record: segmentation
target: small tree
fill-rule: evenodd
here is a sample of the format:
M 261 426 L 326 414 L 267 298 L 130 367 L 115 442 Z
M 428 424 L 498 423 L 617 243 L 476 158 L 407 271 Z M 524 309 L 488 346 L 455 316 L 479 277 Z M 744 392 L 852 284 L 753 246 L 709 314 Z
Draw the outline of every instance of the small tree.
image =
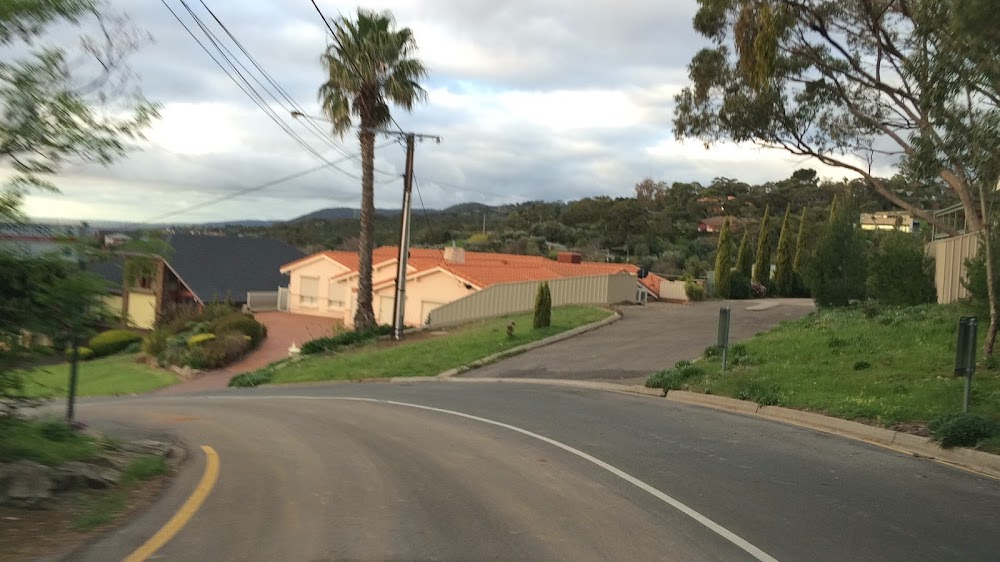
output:
M 769 207 L 766 207 L 764 215 L 761 223 L 760 234 L 758 240 L 755 265 L 752 274 L 752 282 L 767 286 L 770 278 L 771 252 Z
M 536 297 L 533 322 L 533 327 L 536 329 L 548 327 L 551 325 L 551 313 L 552 305 L 550 289 L 547 282 L 543 282 L 539 287 Z
M 893 231 L 879 234 L 876 239 L 871 258 L 872 265 L 867 283 L 868 297 L 886 305 L 897 306 L 908 306 L 936 302 L 936 290 L 934 280 L 934 262 L 925 252 L 919 237 L 909 233 Z
M 715 272 L 715 287 L 716 295 L 726 299 L 730 295 L 730 282 L 732 266 L 732 234 L 729 220 L 727 219 L 724 224 L 720 236 L 716 259 Z
M 806 235 L 808 216 L 808 208 L 804 208 L 802 212 L 796 243 L 795 255 L 793 262 L 793 270 L 801 274 L 804 265 L 803 261 L 807 258 L 807 247 Z
M 846 201 L 839 201 L 834 208 L 834 212 L 826 225 L 818 242 L 815 254 L 808 264 L 806 279 L 816 303 L 821 307 L 846 306 L 853 300 L 863 299 L 865 293 L 866 271 L 866 260 L 864 242 L 858 229 L 855 228 L 857 215 Z
M 792 238 L 790 222 L 790 207 L 787 207 L 779 237 L 776 259 L 776 266 L 774 280 L 774 294 L 777 296 L 792 296 L 794 278 L 792 248 Z
M 736 269 L 742 273 L 747 279 L 749 283 L 751 277 L 753 261 L 749 238 L 749 230 L 744 228 L 744 234 L 740 243 L 736 265 Z

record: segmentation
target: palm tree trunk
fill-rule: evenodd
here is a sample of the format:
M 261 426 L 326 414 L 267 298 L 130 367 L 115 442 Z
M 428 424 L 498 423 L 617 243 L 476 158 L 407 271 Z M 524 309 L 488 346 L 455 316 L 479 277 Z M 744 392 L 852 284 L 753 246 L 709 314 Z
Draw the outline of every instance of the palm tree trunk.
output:
M 362 196 L 360 216 L 359 251 L 359 272 L 357 308 L 354 318 L 354 330 L 361 330 L 374 327 L 376 323 L 372 303 L 372 269 L 374 238 L 374 188 L 373 175 L 374 153 L 374 135 L 371 124 L 363 120 L 359 134 L 362 160 Z

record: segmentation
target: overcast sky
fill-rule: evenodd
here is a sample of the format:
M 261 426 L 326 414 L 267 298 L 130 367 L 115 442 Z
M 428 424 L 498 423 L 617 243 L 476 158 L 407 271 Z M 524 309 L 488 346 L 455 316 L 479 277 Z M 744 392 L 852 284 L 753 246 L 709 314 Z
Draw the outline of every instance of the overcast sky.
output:
M 826 177 L 843 177 L 848 174 L 777 152 L 721 144 L 707 151 L 696 141 L 676 142 L 672 130 L 673 96 L 687 83 L 686 64 L 706 42 L 690 28 L 696 0 L 549 0 L 389 0 L 362 6 L 393 11 L 399 25 L 412 28 L 428 72 L 426 104 L 393 113 L 404 130 L 440 135 L 443 142 L 417 145 L 415 173 L 424 204 L 430 209 L 471 201 L 493 204 L 535 200 L 570 200 L 593 195 L 631 195 L 634 184 L 646 176 L 665 181 L 709 181 L 721 175 L 753 182 L 782 179 L 801 167 L 813 167 Z M 274 123 L 215 64 L 160 2 L 145 0 L 108 0 L 156 39 L 131 61 L 147 97 L 162 104 L 162 117 L 150 129 L 145 147 L 109 167 L 74 165 L 55 180 L 62 193 L 27 197 L 26 210 L 30 216 L 145 221 L 321 164 Z M 323 25 L 309 0 L 204 0 L 266 70 L 307 113 L 317 115 L 316 91 L 325 74 L 318 60 L 326 45 Z M 192 222 L 238 219 L 288 219 L 324 207 L 360 205 L 359 160 L 347 159 L 338 170 L 322 170 L 297 180 L 169 217 L 169 221 Z M 396 143 L 376 151 L 376 205 L 398 209 L 404 148 Z M 320 138 L 268 99 L 289 126 L 329 160 L 345 158 L 339 147 L 356 156 L 358 149 L 356 136 Z M 353 12 L 358 4 L 319 1 L 328 18 Z M 198 30 L 179 0 L 166 0 L 188 25 Z M 198 0 L 186 1 L 206 22 L 213 21 Z

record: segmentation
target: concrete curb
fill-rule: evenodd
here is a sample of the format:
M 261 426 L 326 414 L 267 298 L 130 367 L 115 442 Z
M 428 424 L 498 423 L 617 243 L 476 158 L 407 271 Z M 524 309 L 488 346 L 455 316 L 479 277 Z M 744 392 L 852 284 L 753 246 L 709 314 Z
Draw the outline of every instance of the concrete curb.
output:
M 612 315 L 602 320 L 585 325 L 545 338 L 494 354 L 465 365 L 439 373 L 433 378 L 440 379 L 449 379 L 467 371 L 493 363 L 502 359 L 556 343 L 616 322 L 622 318 L 620 312 L 614 311 Z
M 761 406 L 753 402 L 685 391 L 668 391 L 667 400 L 679 403 L 735 412 L 756 417 L 782 422 L 878 445 L 914 456 L 929 458 L 970 470 L 995 478 L 1000 478 L 1000 456 L 965 448 L 944 449 L 928 438 L 808 412 L 775 406 Z
M 491 378 L 456 378 L 448 379 L 449 382 L 476 383 L 498 383 L 527 384 L 553 386 L 557 386 L 614 392 L 618 393 L 659 397 L 663 397 L 662 389 L 653 389 L 638 385 L 626 385 L 594 381 L 582 381 L 566 379 L 542 379 L 520 378 Z M 403 379 L 394 379 L 393 382 L 402 382 Z

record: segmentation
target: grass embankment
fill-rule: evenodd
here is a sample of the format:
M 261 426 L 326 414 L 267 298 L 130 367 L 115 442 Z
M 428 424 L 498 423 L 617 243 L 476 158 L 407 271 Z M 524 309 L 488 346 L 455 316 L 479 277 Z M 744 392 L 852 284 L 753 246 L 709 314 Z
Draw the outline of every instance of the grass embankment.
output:
M 61 420 L 36 421 L 13 418 L 0 418 L 0 462 L 7 462 L 19 460 L 28 460 L 55 467 L 66 462 L 91 460 L 100 452 L 99 444 L 92 438 L 72 430 Z
M 167 463 L 162 457 L 154 456 L 144 456 L 135 459 L 123 471 L 119 486 L 105 491 L 95 492 L 81 496 L 78 501 L 80 511 L 73 520 L 73 527 L 78 531 L 86 531 L 113 522 L 117 516 L 128 507 L 130 496 L 134 494 L 140 483 L 153 479 L 167 473 Z
M 680 375 L 678 388 L 818 412 L 839 417 L 926 435 L 929 421 L 961 411 L 965 378 L 953 376 L 958 317 L 977 313 L 966 304 L 945 305 L 930 305 L 881 311 L 845 310 L 821 310 L 800 320 L 785 323 L 744 343 L 746 354 L 737 353 L 727 372 L 721 373 L 721 361 L 717 356 L 699 361 L 692 377 Z M 1000 421 L 1000 372 L 995 361 L 982 361 L 981 348 L 988 318 L 980 313 L 979 366 L 974 378 L 970 412 Z M 980 444 L 985 451 L 1000 452 L 1000 436 Z
M 590 307 L 561 307 L 553 310 L 551 326 L 537 330 L 532 328 L 532 317 L 531 313 L 487 320 L 449 329 L 446 335 L 422 334 L 411 342 L 388 346 L 381 342 L 367 344 L 352 350 L 330 355 L 315 355 L 277 369 L 264 369 L 268 376 L 255 378 L 261 383 L 271 382 L 278 383 L 374 378 L 431 376 L 450 369 L 459 367 L 494 354 L 606 318 L 612 314 L 609 310 Z M 509 338 L 505 328 L 512 321 L 516 322 L 515 335 Z
M 137 354 L 120 354 L 79 363 L 77 393 L 82 396 L 141 393 L 150 391 L 177 383 L 177 377 L 171 372 L 150 367 L 144 363 L 137 362 Z M 58 397 L 66 395 L 69 383 L 69 363 L 62 363 L 25 370 L 26 393 L 31 396 L 41 397 L 52 396 Z

